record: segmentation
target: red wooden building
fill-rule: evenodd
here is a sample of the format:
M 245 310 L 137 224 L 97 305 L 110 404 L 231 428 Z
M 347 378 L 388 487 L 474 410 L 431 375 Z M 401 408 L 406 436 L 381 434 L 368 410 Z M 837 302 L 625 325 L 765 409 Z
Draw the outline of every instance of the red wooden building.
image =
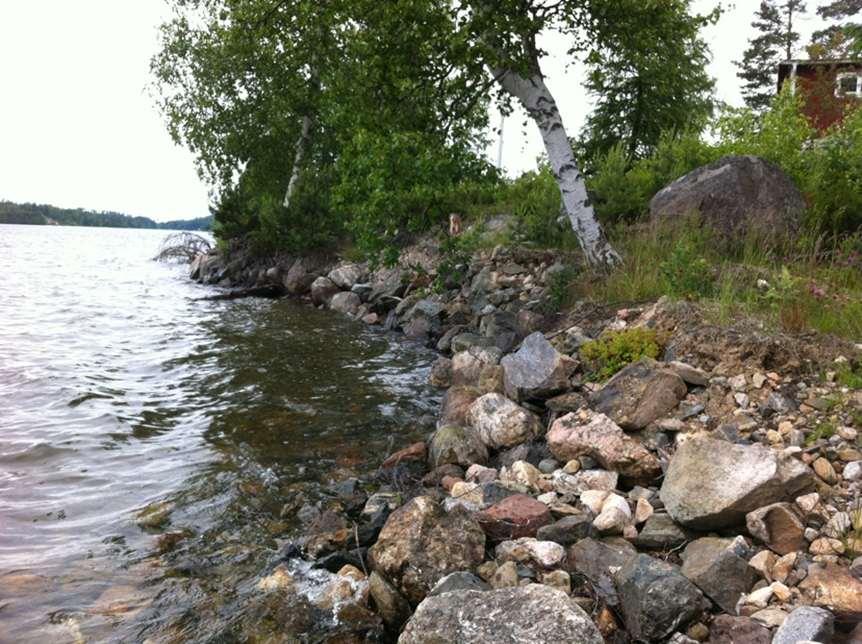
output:
M 780 90 L 786 81 L 793 81 L 794 91 L 804 94 L 804 112 L 814 126 L 823 134 L 832 125 L 842 121 L 848 110 L 862 103 L 862 60 L 790 60 L 780 64 L 778 84 Z

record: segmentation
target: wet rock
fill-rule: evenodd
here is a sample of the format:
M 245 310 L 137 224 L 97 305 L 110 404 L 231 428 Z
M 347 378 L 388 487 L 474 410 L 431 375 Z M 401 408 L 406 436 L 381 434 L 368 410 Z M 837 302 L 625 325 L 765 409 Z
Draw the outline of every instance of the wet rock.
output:
M 791 612 L 776 632 L 771 644 L 795 644 L 802 641 L 811 641 L 827 643 L 832 641 L 834 630 L 834 616 L 825 609 L 807 606 L 802 606 Z
M 629 560 L 616 573 L 614 577 L 627 629 L 633 638 L 651 640 L 666 637 L 679 628 L 684 626 L 701 614 L 703 597 L 700 591 L 675 566 L 642 554 Z
M 546 505 L 524 494 L 517 494 L 508 497 L 477 514 L 478 522 L 490 539 L 497 541 L 509 540 L 524 537 L 534 537 L 540 527 L 550 524 L 552 519 L 549 509 Z
M 514 400 L 546 399 L 569 388 L 569 379 L 578 364 L 567 356 L 561 355 L 539 331 L 526 337 L 518 351 L 503 358 L 501 362 L 504 373 L 504 386 L 507 395 Z
M 415 498 L 391 514 L 380 534 L 377 542 L 369 551 L 369 558 L 373 568 L 390 580 L 409 601 L 418 603 L 442 577 L 451 572 L 473 569 L 484 560 L 485 535 L 477 522 L 466 512 L 457 508 L 446 514 L 439 504 L 430 497 L 424 496 Z
M 532 564 L 547 569 L 555 568 L 561 564 L 565 557 L 565 550 L 560 544 L 550 541 L 541 541 L 534 538 L 526 537 L 515 540 L 502 542 L 496 548 L 495 552 L 497 560 L 502 562 L 511 561 L 528 565 Z
M 664 367 L 655 361 L 644 359 L 626 367 L 609 380 L 604 386 L 591 397 L 591 405 L 592 409 L 609 417 L 622 428 L 629 431 L 641 429 L 672 411 L 687 394 L 687 388 L 681 377 L 672 370 Z
M 457 642 L 461 644 L 486 644 L 490 642 L 506 642 L 512 644 L 556 644 L 562 642 L 577 642 L 581 644 L 603 644 L 603 639 L 588 615 L 564 593 L 545 585 L 530 584 L 522 587 L 484 592 L 470 591 L 458 591 L 428 598 L 420 604 L 399 639 L 399 644 L 438 644 L 444 642 Z
M 569 414 L 555 421 L 547 435 L 548 446 L 555 457 L 563 461 L 574 459 L 585 455 L 593 458 L 604 468 L 618 472 L 625 479 L 646 484 L 661 474 L 661 468 L 657 459 L 637 440 L 626 435 L 619 426 L 604 414 L 588 412 L 582 414 Z
M 775 503 L 746 514 L 746 523 L 749 533 L 764 543 L 773 551 L 781 555 L 805 549 L 807 545 L 804 535 L 805 527 L 790 503 Z
M 141 528 L 153 529 L 161 527 L 169 522 L 171 513 L 174 507 L 172 503 L 165 501 L 160 501 L 149 504 L 135 515 L 135 521 Z
M 462 387 L 454 386 L 447 390 L 443 397 L 438 426 L 444 426 L 448 425 L 463 426 L 467 426 L 467 412 L 473 404 L 482 394 L 479 389 L 472 387 Z
M 488 452 L 486 447 L 478 438 L 472 429 L 453 425 L 447 425 L 437 430 L 432 438 L 430 448 L 430 463 L 432 467 L 438 467 L 445 464 L 454 464 L 466 467 L 476 463 L 480 464 L 486 462 L 488 458 Z
M 750 591 L 757 579 L 757 574 L 746 562 L 747 546 L 741 537 L 734 539 L 725 539 L 710 537 L 704 537 L 690 543 L 682 553 L 683 564 L 681 572 L 724 611 L 732 614 L 736 612 L 736 605 L 742 595 Z
M 815 565 L 810 567 L 808 576 L 800 583 L 799 587 L 807 599 L 816 606 L 826 608 L 833 612 L 839 619 L 858 621 L 862 620 L 862 581 L 851 575 L 847 568 L 835 565 Z
M 470 407 L 467 413 L 468 424 L 475 429 L 481 441 L 490 448 L 498 449 L 508 447 L 526 442 L 541 434 L 542 427 L 538 417 L 500 394 L 490 393 L 483 396 L 475 401 Z
M 427 445 L 423 442 L 417 442 L 396 452 L 387 458 L 381 465 L 381 469 L 389 469 L 403 463 L 420 462 L 424 462 L 427 457 Z
M 315 279 L 311 284 L 310 288 L 312 301 L 317 305 L 328 305 L 333 297 L 340 291 L 339 287 L 326 277 L 321 276 Z
M 768 628 L 748 617 L 740 617 L 728 615 L 717 615 L 713 621 L 710 630 L 710 644 L 770 644 L 772 640 L 772 633 Z
M 473 590 L 474 591 L 487 591 L 491 589 L 490 585 L 472 573 L 461 571 L 451 573 L 440 580 L 434 587 L 428 595 L 430 597 L 444 594 L 449 592 Z
M 363 280 L 366 275 L 366 270 L 362 265 L 354 263 L 349 263 L 338 266 L 329 273 L 328 279 L 341 289 L 346 290 L 350 290 L 355 285 Z
M 407 600 L 400 594 L 396 588 L 383 577 L 375 571 L 369 576 L 369 594 L 379 615 L 390 630 L 397 632 L 410 617 L 411 613 L 411 608 Z
M 305 261 L 301 259 L 295 262 L 288 271 L 283 280 L 283 284 L 286 290 L 292 295 L 306 295 L 317 276 L 307 270 Z
M 720 528 L 740 524 L 747 513 L 769 504 L 780 501 L 796 492 L 804 475 L 797 467 L 803 464 L 782 461 L 773 450 L 758 444 L 747 446 L 737 445 L 706 437 L 697 437 L 684 442 L 671 459 L 659 496 L 674 520 L 685 526 L 703 530 Z
M 430 384 L 436 388 L 445 389 L 449 388 L 452 384 L 452 361 L 444 356 L 436 360 L 432 365 L 429 377 Z
M 360 298 L 355 293 L 349 292 L 339 292 L 332 297 L 329 305 L 332 310 L 348 315 L 355 315 L 359 309 L 361 302 Z
M 576 543 L 582 539 L 589 537 L 597 536 L 597 531 L 593 528 L 591 518 L 585 514 L 565 517 L 551 524 L 541 527 L 537 532 L 537 538 L 541 540 L 555 542 L 564 546 L 568 546 Z
M 512 312 L 498 310 L 483 316 L 480 323 L 480 334 L 489 340 L 504 353 L 510 352 L 518 340 L 518 326 L 516 317 Z
M 785 235 L 796 230 L 806 209 L 805 200 L 791 178 L 775 164 L 755 156 L 726 156 L 708 165 L 701 167 L 678 179 L 657 193 L 649 204 L 653 221 L 673 221 L 698 214 L 703 222 L 723 235 L 740 238 L 754 232 L 770 236 Z

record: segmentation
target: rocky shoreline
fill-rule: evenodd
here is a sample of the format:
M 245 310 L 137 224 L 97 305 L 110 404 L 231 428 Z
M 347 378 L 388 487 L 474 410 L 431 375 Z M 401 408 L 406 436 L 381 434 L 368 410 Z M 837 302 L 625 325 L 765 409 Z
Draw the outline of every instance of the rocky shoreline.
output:
M 443 259 L 430 241 L 405 250 L 397 267 L 370 271 L 366 265 L 317 257 L 256 259 L 239 249 L 195 259 L 192 278 L 227 288 L 258 289 L 298 297 L 433 346 L 442 354 L 431 371 L 432 384 L 446 391 L 433 435 L 383 458 L 379 471 L 339 482 L 328 505 L 287 498 L 285 508 L 303 524 L 303 534 L 257 587 L 290 603 L 294 615 L 280 626 L 284 641 L 303 641 L 305 604 L 331 611 L 341 641 L 458 642 L 733 642 L 862 641 L 862 453 L 858 436 L 862 419 L 862 393 L 840 385 L 834 373 L 859 357 L 853 345 L 770 335 L 751 328 L 721 329 L 707 323 L 692 306 L 662 301 L 620 311 L 582 303 L 562 315 L 550 305 L 556 276 L 568 270 L 549 252 L 512 248 L 481 252 L 450 275 L 438 274 Z M 580 347 L 608 330 L 652 329 L 663 336 L 663 355 L 632 362 L 604 383 L 592 381 Z M 298 597 L 298 563 L 331 572 L 314 597 Z

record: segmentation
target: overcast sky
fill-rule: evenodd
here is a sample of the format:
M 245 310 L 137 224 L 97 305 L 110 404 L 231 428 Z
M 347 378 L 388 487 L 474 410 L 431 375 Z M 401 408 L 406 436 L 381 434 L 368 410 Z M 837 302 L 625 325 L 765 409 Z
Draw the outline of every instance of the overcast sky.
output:
M 190 153 L 173 145 L 146 89 L 149 79 L 149 59 L 157 47 L 157 26 L 169 15 L 164 0 L 0 0 L 0 199 L 122 212 L 162 220 L 208 215 L 207 187 L 198 180 Z M 758 0 L 737 0 L 706 35 L 714 57 L 709 71 L 716 79 L 719 99 L 735 104 L 741 103 L 733 60 L 739 58 L 750 34 L 749 24 Z M 552 53 L 543 65 L 551 88 L 558 100 L 571 135 L 579 129 L 589 102 L 580 87 L 580 70 L 564 66 L 565 44 L 551 37 L 547 44 Z M 513 116 L 505 123 L 503 162 L 510 175 L 534 166 L 542 147 L 533 127 L 521 128 L 522 117 Z M 816 27 L 817 19 L 809 18 L 800 25 L 806 37 Z M 707 10 L 715 0 L 696 0 L 696 7 Z M 496 144 L 489 153 L 496 160 Z

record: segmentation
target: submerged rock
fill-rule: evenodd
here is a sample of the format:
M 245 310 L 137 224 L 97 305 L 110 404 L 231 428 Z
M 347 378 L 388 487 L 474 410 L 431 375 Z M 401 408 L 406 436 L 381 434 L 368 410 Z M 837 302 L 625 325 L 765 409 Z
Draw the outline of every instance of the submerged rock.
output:
M 431 497 L 424 496 L 413 499 L 391 514 L 380 533 L 377 543 L 369 549 L 369 557 L 372 567 L 391 582 L 411 602 L 418 604 L 442 577 L 451 572 L 475 569 L 484 559 L 485 535 L 478 523 L 464 510 L 456 508 L 448 513 Z
M 457 591 L 426 599 L 419 606 L 398 640 L 400 644 L 440 644 L 444 642 L 456 642 L 460 644 L 486 644 L 490 642 L 505 642 L 509 644 L 557 644 L 563 642 L 576 642 L 580 644 L 604 644 L 601 635 L 587 614 L 563 592 L 545 585 L 531 584 L 525 586 L 487 591 Z
M 539 331 L 526 337 L 518 351 L 503 358 L 501 362 L 504 373 L 504 385 L 507 396 L 515 400 L 544 399 L 569 389 L 569 379 L 578 364 L 567 356 L 560 354 Z
M 741 523 L 747 513 L 795 494 L 804 484 L 808 468 L 801 463 L 780 459 L 776 452 L 759 444 L 745 446 L 705 437 L 697 437 L 684 442 L 672 458 L 660 492 L 661 499 L 674 520 L 688 527 L 704 530 L 726 527 Z

